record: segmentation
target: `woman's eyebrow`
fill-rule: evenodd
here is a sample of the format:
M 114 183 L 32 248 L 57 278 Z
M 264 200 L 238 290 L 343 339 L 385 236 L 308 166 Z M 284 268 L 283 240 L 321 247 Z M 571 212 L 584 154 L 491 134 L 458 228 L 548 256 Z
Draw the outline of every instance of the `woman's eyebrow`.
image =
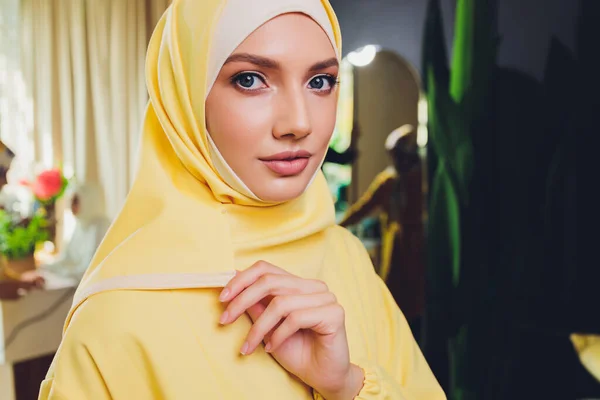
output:
M 268 69 L 280 69 L 280 64 L 276 61 L 269 58 L 264 57 L 247 53 L 236 53 L 228 57 L 224 64 L 224 65 L 231 62 L 246 62 Z
M 224 64 L 224 65 L 232 62 L 247 62 L 266 69 L 281 69 L 281 66 L 279 62 L 269 58 L 247 53 L 236 53 L 228 57 Z M 332 57 L 332 58 L 313 64 L 309 69 L 310 72 L 316 72 L 330 67 L 339 66 L 338 58 Z
M 311 66 L 309 69 L 310 72 L 315 72 L 331 67 L 338 67 L 339 65 L 338 59 L 334 57 L 332 58 L 318 62 Z

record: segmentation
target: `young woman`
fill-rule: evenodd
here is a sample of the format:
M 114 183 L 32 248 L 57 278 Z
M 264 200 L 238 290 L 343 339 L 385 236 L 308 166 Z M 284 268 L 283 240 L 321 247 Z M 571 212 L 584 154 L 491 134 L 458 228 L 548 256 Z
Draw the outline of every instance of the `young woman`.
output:
M 144 125 L 139 173 L 122 212 L 107 234 L 80 286 L 66 324 L 63 341 L 41 389 L 40 399 L 353 399 L 437 400 L 446 398 L 417 347 L 404 318 L 382 281 L 378 278 L 360 241 L 335 224 L 332 200 L 320 169 L 335 122 L 340 41 L 339 27 L 329 3 L 317 0 L 175 0 L 159 23 L 149 45 L 146 71 L 150 97 Z

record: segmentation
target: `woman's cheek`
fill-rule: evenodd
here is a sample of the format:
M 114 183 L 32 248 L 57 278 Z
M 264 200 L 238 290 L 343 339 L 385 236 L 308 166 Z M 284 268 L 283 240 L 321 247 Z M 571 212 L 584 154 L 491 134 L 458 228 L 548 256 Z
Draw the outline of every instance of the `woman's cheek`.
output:
M 237 125 L 244 124 L 242 125 L 249 128 L 252 127 L 261 128 L 261 130 L 268 129 L 267 134 L 272 131 L 268 128 L 273 125 L 272 117 L 273 119 L 272 105 L 268 98 L 259 95 L 257 96 L 246 96 L 246 98 L 238 99 L 228 104 L 229 114 L 225 117 L 230 123 L 234 123 L 233 119 L 238 121 Z
M 328 145 L 334 130 L 336 122 L 336 109 L 335 102 L 327 102 L 318 106 L 313 114 L 314 128 L 313 133 L 316 133 L 319 137 L 319 142 L 324 144 L 325 148 Z

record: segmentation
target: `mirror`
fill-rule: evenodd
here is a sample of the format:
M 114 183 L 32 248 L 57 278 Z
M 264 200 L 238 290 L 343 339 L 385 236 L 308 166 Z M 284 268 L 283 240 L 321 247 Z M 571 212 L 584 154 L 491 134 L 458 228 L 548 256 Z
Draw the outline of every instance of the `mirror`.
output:
M 419 118 L 421 92 L 419 75 L 410 63 L 395 52 L 378 49 L 374 46 L 366 46 L 347 55 L 342 65 L 340 95 L 337 126 L 331 144 L 337 159 L 349 159 L 336 155 L 351 152 L 355 157 L 346 165 L 328 163 L 323 167 L 335 197 L 338 222 L 347 227 L 359 237 L 369 252 L 376 270 L 385 281 L 418 336 L 419 318 L 424 310 L 424 283 L 425 279 L 424 254 L 425 164 L 418 149 L 426 142 L 425 121 L 421 121 L 427 112 L 422 110 Z

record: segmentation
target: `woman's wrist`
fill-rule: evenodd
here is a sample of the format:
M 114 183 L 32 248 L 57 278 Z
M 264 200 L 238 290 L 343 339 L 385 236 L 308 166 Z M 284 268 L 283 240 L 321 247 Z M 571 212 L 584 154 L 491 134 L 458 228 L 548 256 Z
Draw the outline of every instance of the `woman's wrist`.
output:
M 341 387 L 341 389 L 329 392 L 328 390 L 318 390 L 319 394 L 326 400 L 353 400 L 359 394 L 363 387 L 364 383 L 365 374 L 363 369 L 355 364 L 351 364 L 344 383 Z

